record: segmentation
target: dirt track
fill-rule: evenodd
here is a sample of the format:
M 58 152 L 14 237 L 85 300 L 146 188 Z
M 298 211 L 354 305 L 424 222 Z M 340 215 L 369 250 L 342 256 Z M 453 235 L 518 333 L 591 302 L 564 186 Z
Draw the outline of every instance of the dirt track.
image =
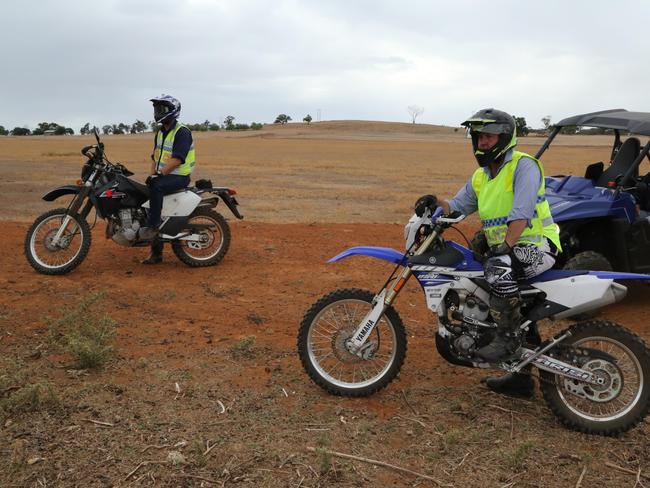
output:
M 326 395 L 305 376 L 295 353 L 296 332 L 303 313 L 321 294 L 339 287 L 380 287 L 391 266 L 363 257 L 328 265 L 325 260 L 347 247 L 364 244 L 402 248 L 402 224 L 307 224 L 322 215 L 309 211 L 303 223 L 232 222 L 233 242 L 227 258 L 215 268 L 188 269 L 167 249 L 163 265 L 148 268 L 139 264 L 146 251 L 122 248 L 103 238 L 103 223 L 96 228 L 90 253 L 80 268 L 65 277 L 46 277 L 33 272 L 22 255 L 22 243 L 28 223 L 4 221 L 0 265 L 0 375 L 19 367 L 31 383 L 50 383 L 61 401 L 56 408 L 9 416 L 0 428 L 0 486 L 436 486 L 433 482 L 362 463 L 306 452 L 309 445 L 380 460 L 432 476 L 452 486 L 574 486 L 584 466 L 588 467 L 582 486 L 633 486 L 635 477 L 604 466 L 608 461 L 632 470 L 649 470 L 648 422 L 616 440 L 580 435 L 560 427 L 539 396 L 532 402 L 512 400 L 489 393 L 479 382 L 482 372 L 449 366 L 434 352 L 434 327 L 418 286 L 410 282 L 396 304 L 409 332 L 409 351 L 401 376 L 385 390 L 368 399 L 342 399 Z M 94 291 L 106 291 L 105 308 L 119 323 L 114 359 L 98 373 L 71 370 L 70 358 L 51 347 L 45 318 L 60 316 L 62 305 L 74 303 Z M 650 311 L 646 287 L 632 286 L 627 300 L 605 311 L 603 317 L 623 323 L 650 340 Z M 180 451 L 187 461 L 177 467 L 165 462 L 169 451 Z M 460 227 L 471 236 L 472 222 Z M 548 324 L 549 331 L 568 325 Z M 22 448 L 25 460 L 17 463 Z

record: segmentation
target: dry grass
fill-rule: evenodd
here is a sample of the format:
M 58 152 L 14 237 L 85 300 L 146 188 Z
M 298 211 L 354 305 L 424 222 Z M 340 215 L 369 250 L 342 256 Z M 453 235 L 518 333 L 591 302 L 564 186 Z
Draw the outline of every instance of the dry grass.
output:
M 93 369 L 102 367 L 110 358 L 113 350 L 111 342 L 115 336 L 116 322 L 104 311 L 105 304 L 101 302 L 105 295 L 104 293 L 95 293 L 83 298 L 75 307 L 65 307 L 61 312 L 61 317 L 54 319 L 48 319 L 51 340 L 53 344 L 71 355 L 76 361 L 76 367 L 83 369 Z
M 243 214 L 250 220 L 272 222 L 403 222 L 405 214 L 420 194 L 434 192 L 442 196 L 452 196 L 467 179 L 476 166 L 469 144 L 462 131 L 436 126 L 354 121 L 339 121 L 307 125 L 267 126 L 262 131 L 235 133 L 195 133 L 198 163 L 194 179 L 211 178 L 214 184 L 237 188 Z M 72 183 L 78 179 L 84 157 L 71 155 L 93 139 L 83 136 L 57 137 L 3 138 L 3 152 L 0 157 L 4 177 L 0 185 L 0 218 L 24 219 L 41 213 L 51 205 L 37 199 L 52 187 Z M 572 172 L 581 175 L 589 162 L 608 159 L 611 140 L 606 136 L 559 136 L 544 158 L 547 174 Z M 113 161 L 125 163 L 136 174 L 135 178 L 143 181 L 150 165 L 151 134 L 104 137 L 108 156 Z M 543 137 L 520 138 L 520 149 L 534 153 L 543 141 Z

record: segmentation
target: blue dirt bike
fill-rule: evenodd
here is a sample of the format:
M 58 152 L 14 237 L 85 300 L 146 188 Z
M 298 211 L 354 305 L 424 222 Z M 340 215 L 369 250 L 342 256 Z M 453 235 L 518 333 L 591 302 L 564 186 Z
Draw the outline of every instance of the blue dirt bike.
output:
M 331 394 L 355 397 L 368 396 L 384 388 L 398 375 L 406 356 L 407 338 L 403 323 L 392 304 L 409 278 L 414 275 L 424 291 L 427 306 L 438 318 L 436 346 L 441 356 L 452 364 L 475 368 L 496 368 L 509 372 L 527 372 L 537 367 L 543 396 L 553 412 L 566 427 L 587 433 L 612 435 L 629 430 L 645 417 L 650 407 L 650 352 L 641 338 L 622 326 L 606 320 L 594 320 L 577 323 L 549 339 L 542 341 L 536 324 L 544 319 L 559 319 L 590 311 L 621 300 L 627 293 L 626 287 L 613 281 L 619 279 L 650 280 L 650 276 L 630 273 L 569 270 L 550 270 L 521 285 L 522 321 L 519 331 L 522 346 L 510 360 L 496 364 L 487 363 L 476 356 L 476 351 L 492 341 L 497 327 L 489 312 L 489 287 L 484 278 L 480 257 L 467 248 L 442 237 L 445 230 L 462 220 L 464 215 L 443 215 L 439 207 L 432 215 L 428 210 L 422 217 L 412 216 L 405 230 L 407 253 L 380 247 L 356 247 L 348 249 L 329 261 L 336 262 L 353 255 L 366 255 L 396 264 L 396 268 L 378 293 L 357 289 L 338 289 L 324 296 L 311 306 L 302 320 L 297 341 L 299 356 L 306 371 L 314 382 Z

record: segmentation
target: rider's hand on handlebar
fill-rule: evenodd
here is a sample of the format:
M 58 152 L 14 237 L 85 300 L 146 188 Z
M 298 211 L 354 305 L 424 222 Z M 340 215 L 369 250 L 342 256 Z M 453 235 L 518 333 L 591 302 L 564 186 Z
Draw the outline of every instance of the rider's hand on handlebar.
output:
M 415 214 L 420 218 L 425 212 L 428 208 L 432 213 L 438 206 L 437 202 L 438 202 L 436 195 L 427 194 L 419 198 L 416 202 L 414 208 Z

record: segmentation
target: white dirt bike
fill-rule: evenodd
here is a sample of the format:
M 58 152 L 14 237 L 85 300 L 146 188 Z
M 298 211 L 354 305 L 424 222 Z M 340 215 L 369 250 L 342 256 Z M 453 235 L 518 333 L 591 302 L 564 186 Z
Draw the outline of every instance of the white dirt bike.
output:
M 353 247 L 329 260 L 335 262 L 354 255 L 366 255 L 396 264 L 396 268 L 378 293 L 357 289 L 338 289 L 320 298 L 306 313 L 301 323 L 297 342 L 300 359 L 306 371 L 315 383 L 332 394 L 357 397 L 368 396 L 387 386 L 398 374 L 406 356 L 407 338 L 403 323 L 393 306 L 394 301 L 408 279 L 414 274 L 424 292 L 427 306 L 438 318 L 436 346 L 441 356 L 451 364 L 476 368 L 498 368 L 508 372 L 525 372 L 537 367 L 543 396 L 552 411 L 566 427 L 591 434 L 612 435 L 629 430 L 643 420 L 650 407 L 650 352 L 641 338 L 622 326 L 606 320 L 593 320 L 576 323 L 553 337 L 542 341 L 536 324 L 541 320 L 571 317 L 622 300 L 628 289 L 614 280 L 650 280 L 650 275 L 572 270 L 550 270 L 520 285 L 523 304 L 519 333 L 522 346 L 510 360 L 492 365 L 477 357 L 476 351 L 491 341 L 497 328 L 489 312 L 489 287 L 484 278 L 481 260 L 469 249 L 442 237 L 445 230 L 465 218 L 460 214 L 444 216 L 440 207 L 432 215 L 428 210 L 423 217 L 412 216 L 405 230 L 407 253 L 380 247 Z

